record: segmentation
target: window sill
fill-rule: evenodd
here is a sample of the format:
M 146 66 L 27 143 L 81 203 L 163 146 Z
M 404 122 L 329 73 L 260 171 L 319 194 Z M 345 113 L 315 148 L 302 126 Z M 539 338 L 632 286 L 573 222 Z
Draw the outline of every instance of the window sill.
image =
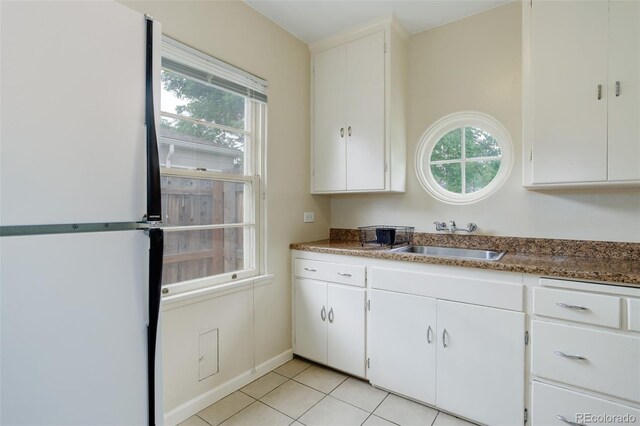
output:
M 181 292 L 176 292 L 162 296 L 162 310 L 173 309 L 185 305 L 216 297 L 220 297 L 229 294 L 259 286 L 269 284 L 273 281 L 274 275 L 270 274 L 266 274 L 219 284 L 193 290 Z

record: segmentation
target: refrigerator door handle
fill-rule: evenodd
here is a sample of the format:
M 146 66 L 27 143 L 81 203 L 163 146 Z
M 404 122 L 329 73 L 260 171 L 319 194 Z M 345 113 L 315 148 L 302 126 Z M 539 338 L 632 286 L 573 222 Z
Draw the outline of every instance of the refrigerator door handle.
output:
M 161 222 L 162 218 L 161 211 L 161 187 L 159 157 L 155 117 L 154 90 L 154 83 L 153 79 L 154 71 L 154 50 L 153 46 L 154 30 L 154 24 L 153 20 L 150 16 L 146 16 L 146 89 L 145 104 L 146 145 L 147 155 L 147 203 L 146 222 Z
M 157 338 L 160 309 L 162 277 L 164 234 L 162 228 L 151 228 L 149 231 L 150 244 L 149 257 L 149 314 L 148 337 L 148 417 L 150 426 L 155 425 L 155 384 L 156 354 Z

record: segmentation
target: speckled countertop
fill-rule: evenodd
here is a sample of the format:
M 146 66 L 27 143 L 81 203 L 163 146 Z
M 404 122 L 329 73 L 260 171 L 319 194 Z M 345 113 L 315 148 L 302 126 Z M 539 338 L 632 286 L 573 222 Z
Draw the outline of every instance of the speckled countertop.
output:
M 413 244 L 452 247 L 506 250 L 508 252 L 498 261 L 480 261 L 391 252 L 389 247 L 368 244 L 363 247 L 357 239 L 357 230 L 331 229 L 331 239 L 290 244 L 291 249 L 315 252 L 396 260 L 422 263 L 439 264 L 526 273 L 537 275 L 616 283 L 631 287 L 640 288 L 640 243 L 626 243 L 528 238 L 432 234 L 424 233 L 414 234 Z

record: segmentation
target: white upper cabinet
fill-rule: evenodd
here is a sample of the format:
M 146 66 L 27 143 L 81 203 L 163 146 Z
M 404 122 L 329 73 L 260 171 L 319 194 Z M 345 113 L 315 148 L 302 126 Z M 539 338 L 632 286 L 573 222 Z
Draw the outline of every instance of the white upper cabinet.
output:
M 609 102 L 609 129 L 608 138 L 609 146 L 608 167 L 609 173 L 608 177 L 610 181 L 640 181 L 640 1 L 611 1 L 609 7 L 609 86 L 608 90 Z
M 319 42 L 311 46 L 312 54 L 312 193 L 320 193 L 405 191 L 405 128 L 404 113 L 406 42 L 408 37 L 393 20 Z
M 612 1 L 569 2 L 559 1 L 534 1 L 523 6 L 524 101 L 523 110 L 523 185 L 532 189 L 541 188 L 616 185 L 640 185 L 640 69 L 638 65 L 640 54 L 640 3 Z

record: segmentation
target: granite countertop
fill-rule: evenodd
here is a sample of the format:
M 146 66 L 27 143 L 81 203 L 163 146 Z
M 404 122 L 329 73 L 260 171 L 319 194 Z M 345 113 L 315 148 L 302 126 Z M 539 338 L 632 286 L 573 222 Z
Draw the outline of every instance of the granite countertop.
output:
M 526 273 L 538 275 L 615 283 L 621 285 L 640 288 L 640 243 L 622 243 L 501 237 L 445 235 L 439 234 L 417 234 L 413 240 L 414 244 L 469 248 L 486 248 L 504 250 L 508 252 L 498 261 L 482 261 L 391 252 L 389 247 L 368 244 L 363 247 L 353 236 L 352 230 L 331 230 L 332 239 L 290 244 L 291 249 L 315 252 L 434 264 L 469 267 Z

